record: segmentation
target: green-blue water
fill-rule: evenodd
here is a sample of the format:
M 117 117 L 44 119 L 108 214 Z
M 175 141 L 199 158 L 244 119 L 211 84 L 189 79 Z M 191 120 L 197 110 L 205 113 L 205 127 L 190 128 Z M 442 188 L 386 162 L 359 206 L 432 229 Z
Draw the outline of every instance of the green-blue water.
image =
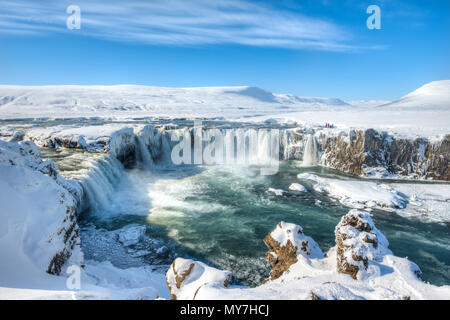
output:
M 270 268 L 265 259 L 266 248 L 262 239 L 281 221 L 292 222 L 302 226 L 306 234 L 314 238 L 325 252 L 334 245 L 334 229 L 339 219 L 351 209 L 313 190 L 308 181 L 301 181 L 296 177 L 298 173 L 307 172 L 334 178 L 349 178 L 332 170 L 321 168 L 300 168 L 292 163 L 283 163 L 278 174 L 271 176 L 261 176 L 256 168 L 195 168 L 189 167 L 152 171 L 128 170 L 112 196 L 110 205 L 96 212 L 86 212 L 83 216 L 82 225 L 87 235 L 94 229 L 115 230 L 131 223 L 148 225 L 147 236 L 157 241 L 157 246 L 164 245 L 169 249 L 155 258 L 155 250 L 142 258 L 148 263 L 170 264 L 175 256 L 190 257 L 220 268 L 231 270 L 237 281 L 249 285 L 257 285 L 268 276 Z M 408 258 L 420 266 L 424 274 L 424 280 L 439 285 L 450 284 L 450 225 L 426 222 L 411 218 L 405 218 L 391 212 L 373 211 L 373 219 L 378 229 L 385 234 L 395 255 Z M 273 188 L 288 190 L 289 184 L 299 181 L 310 190 L 305 193 L 291 193 L 287 196 L 278 196 L 266 190 Z M 104 259 L 117 254 L 114 247 L 103 250 Z M 84 235 L 85 243 L 92 242 L 94 237 Z M 115 258 L 123 263 L 124 258 Z

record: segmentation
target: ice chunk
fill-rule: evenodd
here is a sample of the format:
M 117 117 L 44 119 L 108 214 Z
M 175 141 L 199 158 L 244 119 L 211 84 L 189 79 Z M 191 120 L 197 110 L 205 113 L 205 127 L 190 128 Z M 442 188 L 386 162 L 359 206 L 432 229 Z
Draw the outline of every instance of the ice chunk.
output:
M 119 237 L 119 241 L 125 246 L 129 246 L 134 245 L 141 241 L 146 231 L 146 227 L 142 225 L 131 224 L 119 230 L 118 231 Z

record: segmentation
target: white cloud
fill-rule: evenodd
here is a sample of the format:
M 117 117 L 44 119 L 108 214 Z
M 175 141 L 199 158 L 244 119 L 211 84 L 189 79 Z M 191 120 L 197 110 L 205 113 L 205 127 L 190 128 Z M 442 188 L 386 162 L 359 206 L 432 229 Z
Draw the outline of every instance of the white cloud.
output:
M 291 48 L 308 48 L 324 50 L 346 50 L 358 48 L 350 43 L 351 35 L 340 26 L 322 19 L 314 18 L 243 0 L 184 0 L 122 1 L 113 0 L 108 2 L 95 0 L 59 1 L 28 1 L 1 1 L 0 33 L 29 33 L 80 32 L 84 35 L 122 41 L 169 45 L 234 44 Z M 69 4 L 77 4 L 81 9 L 81 30 L 67 31 L 65 22 L 67 17 L 66 9 Z

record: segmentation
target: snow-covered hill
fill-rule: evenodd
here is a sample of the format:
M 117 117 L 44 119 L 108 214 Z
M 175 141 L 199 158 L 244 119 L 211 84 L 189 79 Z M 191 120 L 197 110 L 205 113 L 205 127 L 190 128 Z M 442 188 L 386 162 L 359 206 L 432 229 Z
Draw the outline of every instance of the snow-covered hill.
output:
M 443 80 L 441 81 L 435 81 L 428 83 L 408 94 L 398 100 L 382 105 L 383 108 L 408 108 L 439 109 L 450 110 L 450 80 Z
M 130 85 L 118 85 L 116 86 L 0 86 L 0 118 L 56 118 L 91 117 L 95 116 L 104 117 L 174 116 L 223 117 L 241 117 L 265 114 L 272 114 L 281 110 L 290 112 L 305 109 L 327 108 L 334 106 L 348 107 L 350 105 L 341 100 L 333 98 L 308 98 L 285 94 L 275 94 L 256 87 L 215 87 L 193 88 L 172 88 Z

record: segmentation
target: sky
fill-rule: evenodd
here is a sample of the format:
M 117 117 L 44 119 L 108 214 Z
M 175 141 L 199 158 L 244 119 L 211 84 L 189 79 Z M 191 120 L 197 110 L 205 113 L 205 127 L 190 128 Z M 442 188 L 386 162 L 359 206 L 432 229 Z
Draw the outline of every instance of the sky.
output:
M 394 100 L 431 81 L 450 79 L 450 0 L 288 0 L 260 1 L 238 0 L 183 0 L 117 1 L 81 0 L 59 1 L 0 0 L 0 84 L 21 85 L 99 85 L 132 84 L 175 87 L 222 86 L 256 86 L 272 92 L 295 94 L 301 96 L 334 97 L 346 100 Z M 368 29 L 367 20 L 372 14 L 366 11 L 371 4 L 380 7 L 381 29 Z M 80 10 L 80 29 L 69 29 L 66 24 L 74 12 L 66 9 L 75 4 Z

